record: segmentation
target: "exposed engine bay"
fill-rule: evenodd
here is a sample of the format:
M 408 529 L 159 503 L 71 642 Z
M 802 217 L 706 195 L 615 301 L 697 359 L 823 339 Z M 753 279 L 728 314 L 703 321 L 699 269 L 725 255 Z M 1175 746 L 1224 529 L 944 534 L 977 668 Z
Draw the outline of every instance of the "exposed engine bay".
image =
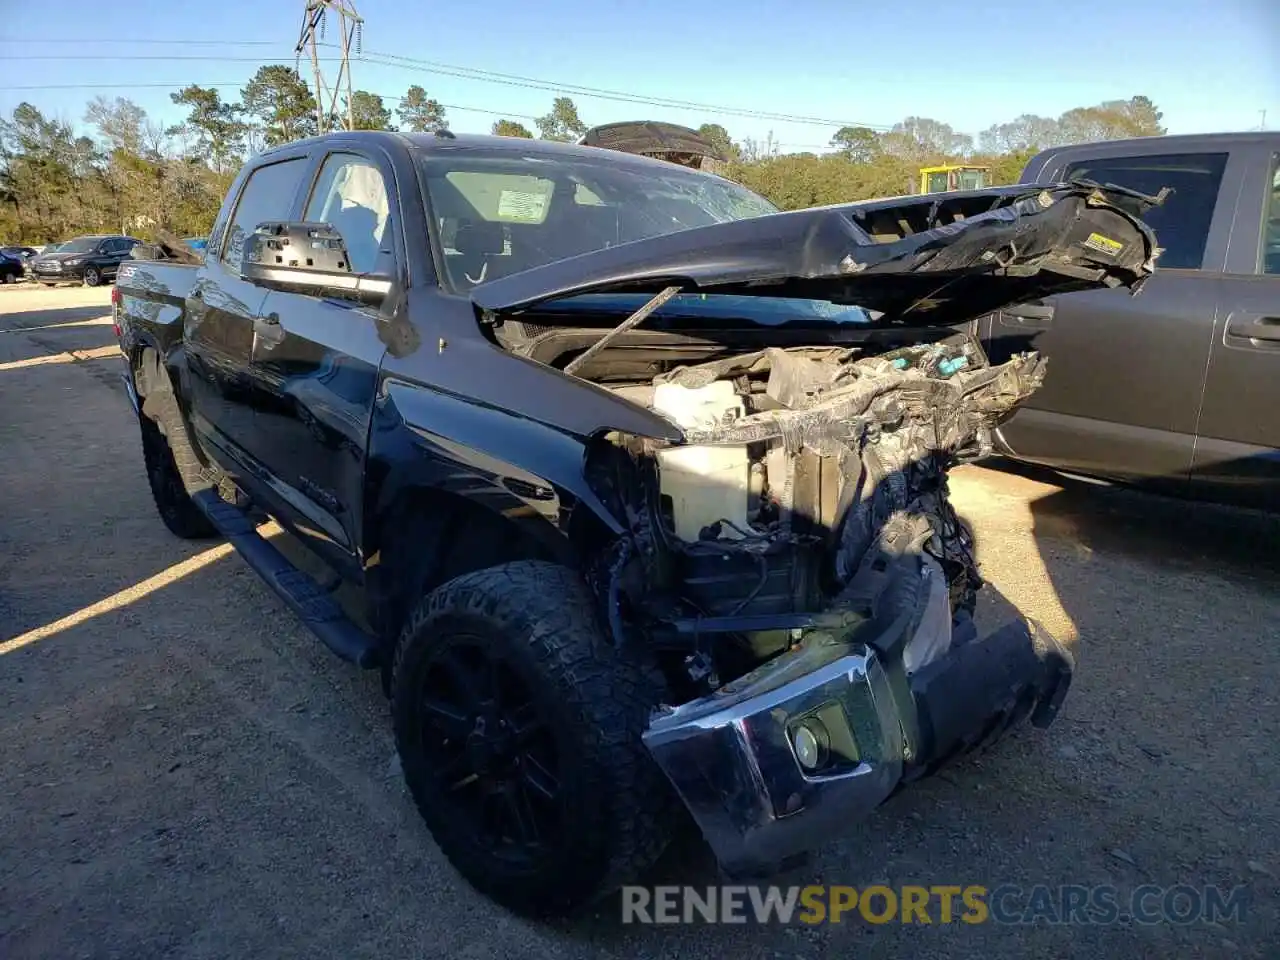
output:
M 617 645 L 656 650 L 678 703 L 715 693 L 815 639 L 857 649 L 860 620 L 906 646 L 879 650 L 884 662 L 916 676 L 973 635 L 972 613 L 980 579 L 969 536 L 948 501 L 947 471 L 954 463 L 990 453 L 992 431 L 1041 385 L 1045 360 L 1030 352 L 993 367 L 964 324 L 1011 303 L 1088 288 L 1126 285 L 1136 292 L 1153 269 L 1158 247 L 1138 214 L 1162 200 L 1081 181 L 1044 190 L 1024 187 L 809 210 L 690 229 L 553 263 L 475 287 L 471 299 L 500 346 L 610 391 L 672 423 L 676 432 L 595 435 L 586 463 L 587 481 L 623 530 L 587 571 Z M 816 323 L 792 316 L 756 324 L 752 305 L 720 317 L 709 337 L 701 299 L 826 303 L 861 309 L 863 318 Z M 653 297 L 602 333 L 589 303 L 570 310 L 565 301 L 610 290 Z M 636 328 L 679 295 L 661 330 Z
M 1042 384 L 1046 363 L 1032 352 L 993 367 L 971 333 L 971 321 L 1009 305 L 1081 289 L 1142 285 L 1158 255 L 1154 236 L 1138 217 L 1155 199 L 1092 184 L 1073 183 L 1042 191 L 1020 186 L 950 196 L 897 199 L 735 220 L 614 246 L 480 284 L 471 291 L 472 304 L 501 347 L 561 373 L 547 382 L 564 395 L 544 417 L 601 408 L 602 416 L 576 419 L 584 451 L 582 485 L 559 514 L 578 546 L 574 559 L 594 594 L 602 630 L 627 660 L 663 672 L 641 738 L 730 875 L 764 874 L 876 808 L 900 788 L 993 741 L 1025 718 L 1039 728 L 1053 723 L 1075 673 L 1075 654 L 1034 621 L 1019 617 L 980 637 L 973 615 L 980 578 L 970 537 L 948 500 L 948 468 L 990 451 L 993 430 Z
M 631 528 L 606 574 L 615 634 L 635 625 L 682 658 L 694 694 L 716 688 L 793 646 L 804 629 L 865 614 L 872 568 L 892 556 L 920 556 L 945 586 L 945 622 L 971 613 L 980 583 L 970 538 L 947 499 L 947 469 L 956 462 L 989 454 L 991 431 L 1037 388 L 1045 375 L 1043 358 L 1029 353 L 992 368 L 974 339 L 958 333 L 944 340 L 875 352 L 865 347 L 768 348 L 700 364 L 676 367 L 643 385 L 609 385 L 611 390 L 669 418 L 684 430 L 685 445 L 617 436 L 603 484 L 614 491 Z M 909 674 L 946 650 L 905 650 Z

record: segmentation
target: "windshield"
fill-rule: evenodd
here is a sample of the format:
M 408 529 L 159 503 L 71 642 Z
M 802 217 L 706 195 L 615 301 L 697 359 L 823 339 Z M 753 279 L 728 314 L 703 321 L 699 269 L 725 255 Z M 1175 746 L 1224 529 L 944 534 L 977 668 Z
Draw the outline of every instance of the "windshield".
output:
M 101 241 L 101 238 L 86 237 L 82 237 L 67 242 L 58 247 L 56 252 L 69 253 L 85 253 L 95 251 Z
M 777 209 L 765 199 L 732 182 L 672 165 L 650 168 L 616 162 L 603 151 L 601 158 L 424 156 L 421 161 L 444 255 L 446 284 L 455 291 L 466 291 L 481 283 L 588 252 L 685 229 L 775 213 Z

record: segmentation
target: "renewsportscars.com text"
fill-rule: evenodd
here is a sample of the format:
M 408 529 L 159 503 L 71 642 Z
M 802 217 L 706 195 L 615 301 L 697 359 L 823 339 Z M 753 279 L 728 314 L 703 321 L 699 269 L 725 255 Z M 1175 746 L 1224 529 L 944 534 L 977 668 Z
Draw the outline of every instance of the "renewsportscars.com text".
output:
M 810 924 L 857 922 L 876 924 L 1005 924 L 1098 925 L 1135 922 L 1141 924 L 1189 924 L 1204 921 L 1223 923 L 1243 921 L 1246 907 L 1246 887 L 1225 890 L 1215 887 L 1142 885 L 1126 891 L 1110 885 L 1071 885 L 999 886 L 938 884 L 858 887 L 833 885 L 779 886 L 653 887 L 629 886 L 622 888 L 622 922 L 649 924 L 709 923 Z

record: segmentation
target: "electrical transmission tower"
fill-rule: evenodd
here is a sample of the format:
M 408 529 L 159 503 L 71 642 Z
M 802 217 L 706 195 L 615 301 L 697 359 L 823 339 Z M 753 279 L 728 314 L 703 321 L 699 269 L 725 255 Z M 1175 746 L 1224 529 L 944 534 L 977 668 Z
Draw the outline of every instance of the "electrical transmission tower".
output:
M 350 56 L 353 48 L 359 57 L 362 45 L 363 21 L 351 0 L 306 0 L 299 38 L 295 50 L 299 62 L 305 53 L 310 57 L 314 75 L 318 133 L 325 133 L 329 128 L 340 126 L 338 109 L 341 97 L 345 96 L 345 128 L 353 128 Z M 323 43 L 330 14 L 337 16 L 339 36 L 340 60 L 336 75 L 330 84 L 321 68 L 318 49 Z

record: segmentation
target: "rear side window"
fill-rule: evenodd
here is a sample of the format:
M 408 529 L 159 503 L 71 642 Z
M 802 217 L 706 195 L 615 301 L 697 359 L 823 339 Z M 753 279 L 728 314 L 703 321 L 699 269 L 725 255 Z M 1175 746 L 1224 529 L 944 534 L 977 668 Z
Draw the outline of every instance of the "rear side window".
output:
M 288 220 L 293 209 L 293 202 L 307 166 L 305 158 L 295 158 L 261 167 L 252 172 L 242 191 L 227 231 L 227 236 L 221 259 L 233 268 L 240 264 L 244 241 L 259 223 L 272 220 Z
M 1166 186 L 1173 190 L 1163 204 L 1149 211 L 1143 218 L 1155 232 L 1158 245 L 1164 250 L 1157 262 L 1157 268 L 1199 269 L 1202 265 L 1209 231 L 1227 158 L 1227 153 L 1197 153 L 1178 155 L 1155 155 L 1099 158 L 1068 164 L 1063 173 L 1063 180 L 1083 179 L 1129 188 L 1153 195 Z

